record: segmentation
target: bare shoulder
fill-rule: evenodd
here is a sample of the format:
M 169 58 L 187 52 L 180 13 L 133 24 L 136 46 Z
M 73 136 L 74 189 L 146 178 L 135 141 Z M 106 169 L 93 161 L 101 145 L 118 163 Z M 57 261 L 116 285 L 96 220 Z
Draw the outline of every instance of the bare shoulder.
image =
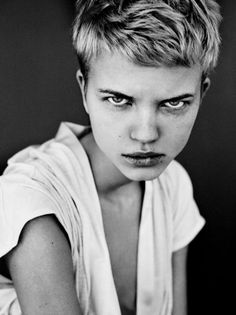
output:
M 22 231 L 19 243 L 6 257 L 7 265 L 14 283 L 22 311 L 25 315 L 29 314 L 33 314 L 37 315 L 42 314 L 72 314 L 80 314 L 78 301 L 76 295 L 70 247 L 66 236 L 54 215 L 46 215 L 35 219 L 27 223 Z

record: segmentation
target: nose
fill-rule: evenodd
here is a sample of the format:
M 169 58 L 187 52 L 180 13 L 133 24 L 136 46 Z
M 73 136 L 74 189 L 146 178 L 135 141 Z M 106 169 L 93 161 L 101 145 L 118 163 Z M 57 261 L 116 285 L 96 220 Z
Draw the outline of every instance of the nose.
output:
M 135 118 L 135 122 L 132 127 L 130 134 L 131 139 L 134 140 L 138 141 L 143 144 L 156 142 L 159 137 L 160 132 L 157 121 L 157 114 L 150 110 L 144 110 L 138 114 Z

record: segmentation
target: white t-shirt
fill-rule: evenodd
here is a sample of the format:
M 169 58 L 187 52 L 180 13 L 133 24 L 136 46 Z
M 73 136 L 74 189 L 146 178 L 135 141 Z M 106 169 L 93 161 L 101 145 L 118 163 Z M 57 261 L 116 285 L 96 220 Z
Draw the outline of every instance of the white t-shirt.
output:
M 120 309 L 111 269 L 110 258 L 104 232 L 100 204 L 88 158 L 78 138 L 85 132 L 86 128 L 72 123 L 62 123 L 55 138 L 37 147 L 30 147 L 18 153 L 9 160 L 9 165 L 0 179 L 0 258 L 17 245 L 21 231 L 27 222 L 34 218 L 47 214 L 55 214 L 65 230 L 71 243 L 73 265 L 75 276 L 77 294 L 83 313 L 87 315 L 120 315 Z M 193 239 L 203 226 L 205 221 L 201 216 L 194 200 L 191 182 L 184 168 L 174 160 L 157 179 L 145 182 L 145 191 L 139 232 L 137 282 L 137 315 L 170 315 L 172 307 L 172 281 L 171 256 L 173 252 L 185 246 Z M 0 315 L 12 314 L 17 315 L 21 313 L 15 290 L 12 282 L 0 275 Z

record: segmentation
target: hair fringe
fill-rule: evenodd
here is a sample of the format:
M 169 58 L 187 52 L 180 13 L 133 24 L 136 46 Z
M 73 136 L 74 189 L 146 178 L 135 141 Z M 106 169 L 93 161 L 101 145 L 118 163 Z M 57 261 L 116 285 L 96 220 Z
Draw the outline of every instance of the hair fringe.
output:
M 221 41 L 219 33 L 219 26 L 221 18 L 219 5 L 213 0 L 114 0 L 78 0 L 76 4 L 77 11 L 75 20 L 73 26 L 73 44 L 78 56 L 81 68 L 84 72 L 88 71 L 91 59 L 95 57 L 104 49 L 112 52 L 117 51 L 121 52 L 134 62 L 144 65 L 153 66 L 157 66 L 163 64 L 172 66 L 177 65 L 191 66 L 195 63 L 200 63 L 206 75 L 216 66 L 219 53 L 219 46 Z

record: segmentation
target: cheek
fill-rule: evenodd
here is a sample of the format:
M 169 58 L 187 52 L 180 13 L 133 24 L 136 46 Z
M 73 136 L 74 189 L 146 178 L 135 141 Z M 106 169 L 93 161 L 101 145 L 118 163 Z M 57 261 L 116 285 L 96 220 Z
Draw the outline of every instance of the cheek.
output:
M 113 115 L 112 113 L 108 112 L 102 108 L 102 104 L 100 109 L 98 106 L 90 107 L 90 109 L 89 114 L 91 126 L 95 137 L 98 136 L 111 141 L 114 141 L 123 137 L 125 126 L 124 128 L 125 125 L 123 121 L 120 117 L 116 117 L 119 115 Z
M 177 124 L 173 130 L 171 136 L 172 140 L 173 147 L 172 145 L 173 151 L 174 151 L 178 154 L 180 153 L 185 146 L 188 141 L 189 138 L 196 118 L 196 115 L 192 116 L 191 115 L 190 119 L 184 120 L 186 121 L 181 121 Z
M 106 117 L 99 113 L 92 113 L 94 114 L 90 115 L 90 119 L 91 127 L 93 132 L 94 138 L 97 144 L 103 152 L 111 151 L 115 151 L 118 147 L 118 143 L 121 139 L 121 135 L 118 128 L 117 127 L 110 119 L 106 119 Z

